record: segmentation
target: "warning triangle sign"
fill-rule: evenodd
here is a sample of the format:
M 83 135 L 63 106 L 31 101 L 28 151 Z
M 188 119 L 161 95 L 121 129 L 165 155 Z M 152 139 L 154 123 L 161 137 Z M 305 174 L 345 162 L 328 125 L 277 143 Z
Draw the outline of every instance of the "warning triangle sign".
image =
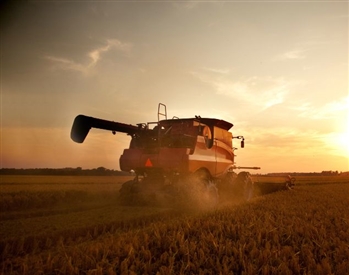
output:
M 148 158 L 145 163 L 145 167 L 152 167 L 153 165 L 150 159 Z

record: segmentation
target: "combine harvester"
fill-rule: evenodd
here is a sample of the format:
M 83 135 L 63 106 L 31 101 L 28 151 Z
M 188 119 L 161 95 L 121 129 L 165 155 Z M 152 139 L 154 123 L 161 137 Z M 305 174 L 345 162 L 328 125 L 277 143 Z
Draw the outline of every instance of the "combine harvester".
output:
M 233 139 L 240 139 L 242 148 L 244 148 L 244 136 L 233 136 L 230 130 L 233 124 L 223 120 L 212 118 L 202 118 L 198 116 L 191 118 L 177 118 L 167 119 L 167 106 L 161 103 L 158 106 L 158 121 L 132 125 L 99 119 L 78 114 L 74 121 L 71 132 L 71 139 L 78 143 L 83 143 L 91 128 L 109 130 L 114 134 L 120 132 L 128 134 L 131 138 L 129 149 L 124 149 L 120 159 L 120 170 L 128 172 L 134 172 L 135 179 L 124 183 L 120 190 L 120 195 L 124 202 L 135 204 L 151 204 L 157 201 L 168 202 L 176 202 L 185 200 L 189 203 L 200 201 L 203 205 L 215 205 L 220 201 L 238 197 L 247 201 L 253 196 L 253 182 L 249 173 L 244 171 L 236 174 L 234 169 L 260 169 L 260 167 L 237 167 L 234 161 L 236 148 L 232 145 Z

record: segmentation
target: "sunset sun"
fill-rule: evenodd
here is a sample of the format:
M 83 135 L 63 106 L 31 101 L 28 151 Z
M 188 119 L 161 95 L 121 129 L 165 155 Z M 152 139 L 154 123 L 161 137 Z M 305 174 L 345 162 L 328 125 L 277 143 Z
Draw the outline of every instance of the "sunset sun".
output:
M 338 143 L 338 147 L 342 150 L 343 150 L 346 155 L 349 156 L 349 131 L 347 130 L 346 132 L 339 134 Z
M 344 130 L 344 131 L 339 132 L 334 136 L 334 140 L 332 141 L 337 149 L 340 153 L 342 155 L 349 157 L 349 118 L 348 118 L 344 125 L 345 125 Z

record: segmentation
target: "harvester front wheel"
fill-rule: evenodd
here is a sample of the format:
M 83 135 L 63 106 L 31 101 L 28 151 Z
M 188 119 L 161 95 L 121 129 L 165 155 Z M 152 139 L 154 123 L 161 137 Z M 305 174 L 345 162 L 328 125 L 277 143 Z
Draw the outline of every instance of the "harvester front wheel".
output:
M 254 184 L 249 172 L 240 172 L 238 175 L 236 180 L 238 184 L 239 184 L 241 189 L 240 189 L 242 193 L 242 197 L 245 201 L 249 201 L 253 196 L 254 188 Z
M 219 188 L 220 196 L 222 200 L 227 202 L 232 201 L 249 201 L 253 197 L 254 189 L 254 184 L 252 179 L 249 173 L 244 171 L 237 174 L 233 173 L 229 173 L 220 181 Z

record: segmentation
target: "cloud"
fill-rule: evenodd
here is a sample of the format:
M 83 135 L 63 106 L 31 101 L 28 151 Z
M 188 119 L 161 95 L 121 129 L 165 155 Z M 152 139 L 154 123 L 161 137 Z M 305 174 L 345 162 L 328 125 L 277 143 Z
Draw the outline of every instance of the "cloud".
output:
M 334 144 L 330 141 L 331 137 L 338 135 L 334 132 L 328 133 L 322 133 L 314 129 L 304 130 L 293 127 L 275 127 L 271 128 L 251 127 L 247 127 L 242 131 L 246 137 L 246 142 L 252 146 L 252 145 L 258 148 L 263 148 L 263 150 L 269 154 L 275 153 L 290 156 L 317 155 L 320 147 L 324 150 L 331 151 L 333 152 L 338 150 L 337 144 Z
M 116 39 L 107 39 L 106 44 L 100 47 L 94 49 L 87 53 L 87 56 L 90 60 L 84 64 L 77 63 L 73 60 L 71 60 L 64 58 L 49 55 L 44 57 L 51 62 L 55 69 L 75 71 L 87 74 L 91 68 L 95 67 L 97 63 L 101 60 L 102 54 L 107 52 L 113 49 L 120 51 L 124 53 L 129 53 L 133 45 L 129 43 L 124 43 Z
M 349 149 L 347 141 L 349 135 L 341 136 L 334 132 L 325 134 L 314 130 L 302 130 L 292 127 L 275 127 L 271 129 L 260 127 L 249 127 L 242 131 L 245 137 L 245 149 L 237 152 L 239 165 L 254 166 L 261 166 L 263 172 L 280 171 L 311 171 L 334 170 L 348 170 L 348 157 Z
M 305 50 L 301 49 L 294 49 L 278 55 L 274 57 L 274 61 L 281 61 L 290 60 L 303 59 L 306 57 L 305 54 Z
M 205 67 L 203 69 L 207 71 L 216 73 L 221 74 L 229 74 L 230 70 L 228 69 L 213 68 L 209 68 Z
M 309 103 L 300 104 L 297 106 L 288 106 L 290 115 L 301 117 L 303 119 L 298 119 L 299 124 L 294 127 L 289 126 L 278 127 L 274 126 L 270 127 L 256 127 L 256 125 L 251 125 L 250 121 L 246 123 L 241 131 L 248 137 L 251 137 L 249 142 L 254 146 L 259 148 L 263 148 L 270 153 L 273 152 L 295 156 L 301 156 L 305 155 L 312 156 L 317 156 L 319 153 L 319 148 L 331 155 L 343 156 L 348 158 L 349 148 L 348 140 L 349 136 L 349 96 L 329 102 L 321 107 L 316 107 Z M 308 125 L 307 129 L 301 126 Z
M 262 77 L 255 76 L 248 78 L 242 78 L 234 80 L 227 69 L 212 69 L 204 68 L 204 70 L 194 71 L 190 72 L 190 74 L 198 79 L 202 82 L 207 84 L 215 90 L 216 94 L 234 98 L 236 100 L 248 102 L 249 105 L 263 109 L 266 109 L 274 105 L 282 103 L 290 88 L 291 83 L 286 81 L 284 78 Z
M 195 8 L 195 7 L 199 5 L 199 2 L 197 1 L 193 1 L 187 0 L 189 1 L 174 2 L 172 3 L 174 7 L 186 10 L 190 10 Z
M 341 112 L 345 111 L 349 112 L 349 96 L 334 101 L 326 103 L 324 106 L 318 107 L 313 106 L 308 103 L 305 103 L 299 106 L 293 107 L 294 110 L 296 110 L 300 111 L 298 116 L 312 119 L 317 120 L 329 119 L 333 119 L 338 117 L 338 113 Z
M 120 41 L 116 39 L 108 39 L 107 41 L 107 45 L 95 49 L 88 53 L 88 56 L 92 59 L 89 65 L 87 66 L 90 67 L 95 66 L 100 59 L 101 58 L 101 54 L 110 50 L 114 48 L 114 49 L 127 53 L 129 52 L 132 46 L 131 44 L 127 43 L 123 43 Z
M 313 130 L 309 130 L 305 131 L 292 127 L 274 127 L 272 128 L 255 128 L 251 131 L 255 132 L 251 136 L 255 137 L 255 142 L 264 147 L 277 147 L 284 148 L 289 147 L 294 149 L 297 148 L 302 150 L 308 146 L 307 142 L 311 139 L 313 141 L 319 139 L 320 135 L 317 131 Z
M 63 58 L 51 56 L 45 56 L 46 59 L 50 61 L 53 65 L 54 68 L 58 68 L 58 69 L 75 71 L 83 73 L 87 73 L 87 67 L 81 64 L 75 62 L 71 60 Z

